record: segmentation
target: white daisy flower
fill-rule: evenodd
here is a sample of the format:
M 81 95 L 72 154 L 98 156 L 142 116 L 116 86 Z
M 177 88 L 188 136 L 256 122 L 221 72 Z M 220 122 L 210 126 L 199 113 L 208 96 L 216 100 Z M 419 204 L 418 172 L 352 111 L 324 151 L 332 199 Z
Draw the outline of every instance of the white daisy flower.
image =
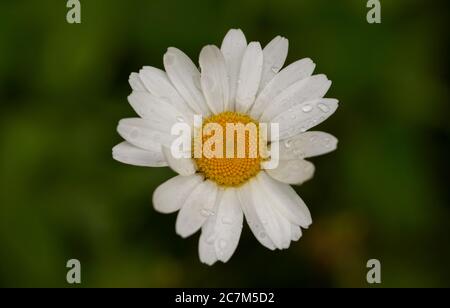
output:
M 202 262 L 211 265 L 217 261 L 228 262 L 237 247 L 245 218 L 250 228 L 259 242 L 271 250 L 288 248 L 291 241 L 297 241 L 302 235 L 301 228 L 308 228 L 312 221 L 308 208 L 290 185 L 298 185 L 311 178 L 314 172 L 314 164 L 304 159 L 333 151 L 337 145 L 337 139 L 329 134 L 317 131 L 306 131 L 325 120 L 337 109 L 338 100 L 323 98 L 332 83 L 324 74 L 312 75 L 315 65 L 309 58 L 299 60 L 282 69 L 288 52 L 288 39 L 278 36 L 262 49 L 259 42 L 247 42 L 242 30 L 231 29 L 226 35 L 220 48 L 210 45 L 203 47 L 199 57 L 200 70 L 181 50 L 170 47 L 164 57 L 165 71 L 152 67 L 143 67 L 139 72 L 130 74 L 129 82 L 134 92 L 127 98 L 139 117 L 123 119 L 118 123 L 118 132 L 126 140 L 113 148 L 113 158 L 121 162 L 139 166 L 156 167 L 169 166 L 179 174 L 161 185 L 154 191 L 153 204 L 156 210 L 163 213 L 179 212 L 176 222 L 176 232 L 183 237 L 187 237 L 201 230 L 199 242 L 199 255 Z M 268 144 L 279 141 L 279 163 L 275 169 L 263 169 L 265 160 L 262 156 L 238 158 L 208 158 L 203 156 L 175 159 L 170 149 L 175 137 L 170 132 L 175 123 L 191 123 L 194 115 L 202 115 L 205 123 L 218 123 L 226 130 L 225 123 L 279 123 L 279 136 L 269 136 Z M 199 141 L 205 145 L 203 135 Z

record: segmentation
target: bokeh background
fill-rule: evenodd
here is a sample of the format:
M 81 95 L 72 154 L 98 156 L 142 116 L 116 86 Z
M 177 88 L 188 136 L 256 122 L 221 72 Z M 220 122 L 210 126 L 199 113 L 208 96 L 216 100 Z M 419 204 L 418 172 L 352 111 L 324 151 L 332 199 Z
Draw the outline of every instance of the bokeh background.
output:
M 337 287 L 366 287 L 366 260 L 377 257 L 382 265 L 382 287 L 417 287 L 450 286 L 450 224 L 449 161 L 450 156 L 448 12 L 448 1 L 382 0 L 382 24 L 366 23 L 366 0 L 291 0 L 187 1 L 160 0 L 142 1 L 81 1 L 82 24 L 66 23 L 66 1 L 7 1 L 0 1 L 0 287 L 66 286 L 66 261 L 74 257 L 82 261 L 82 287 L 289 287 L 312 286 Z M 258 40 L 265 44 L 278 33 L 290 39 L 289 63 L 301 57 L 311 57 L 317 64 L 316 73 L 325 73 L 334 83 L 327 96 L 340 99 L 340 109 L 317 129 L 334 133 L 340 140 L 337 152 L 312 159 L 317 168 L 314 179 L 296 189 L 311 209 L 314 223 L 301 240 L 284 251 L 271 252 L 260 245 L 245 225 L 239 247 L 229 263 L 209 267 L 200 263 L 197 254 L 198 234 L 184 241 L 174 230 L 176 215 L 162 215 L 153 210 L 151 200 L 152 191 L 161 183 L 175 174 L 167 168 L 145 168 L 123 165 L 111 159 L 111 148 L 122 140 L 115 131 L 118 120 L 135 115 L 127 102 L 129 73 L 146 64 L 162 68 L 162 57 L 168 46 L 177 46 L 197 61 L 201 46 L 212 43 L 219 45 L 228 28 L 242 28 L 249 40 Z

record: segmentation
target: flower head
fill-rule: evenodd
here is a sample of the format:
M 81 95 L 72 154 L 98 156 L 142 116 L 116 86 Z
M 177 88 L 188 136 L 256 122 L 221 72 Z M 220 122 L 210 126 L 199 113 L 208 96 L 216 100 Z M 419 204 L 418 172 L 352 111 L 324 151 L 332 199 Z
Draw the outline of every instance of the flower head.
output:
M 288 39 L 277 36 L 263 50 L 258 42 L 248 43 L 242 31 L 232 29 L 227 33 L 220 48 L 210 45 L 203 47 L 199 58 L 200 70 L 182 51 L 170 47 L 164 56 L 164 71 L 153 67 L 143 67 L 139 72 L 130 74 L 129 82 L 134 92 L 127 98 L 139 117 L 120 120 L 117 131 L 126 140 L 113 148 L 113 158 L 124 163 L 141 166 L 156 167 L 169 166 L 179 174 L 158 187 L 153 196 L 153 205 L 157 211 L 164 213 L 179 211 L 176 223 L 176 233 L 185 238 L 201 230 L 199 245 L 200 261 L 211 265 L 217 261 L 227 262 L 235 251 L 241 234 L 244 218 L 260 243 L 271 250 L 287 248 L 302 235 L 301 228 L 308 228 L 312 221 L 308 208 L 290 185 L 299 185 L 313 176 L 315 165 L 304 159 L 333 151 L 336 147 L 338 139 L 326 133 L 308 130 L 328 118 L 338 108 L 337 100 L 323 98 L 332 83 L 323 75 L 312 75 L 315 65 L 309 58 L 299 60 L 283 68 L 288 49 Z M 189 138 L 191 146 L 184 157 L 178 157 L 173 153 L 176 137 L 171 129 L 178 123 L 186 124 L 193 136 Z M 200 115 L 204 121 L 198 126 L 192 119 Z M 264 130 L 264 124 L 273 125 L 276 129 Z

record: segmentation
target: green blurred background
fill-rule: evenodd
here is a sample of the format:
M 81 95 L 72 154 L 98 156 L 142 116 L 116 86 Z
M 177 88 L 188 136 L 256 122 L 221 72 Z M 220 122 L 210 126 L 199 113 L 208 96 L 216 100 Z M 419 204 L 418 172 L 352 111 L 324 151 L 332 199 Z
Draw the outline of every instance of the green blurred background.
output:
M 448 1 L 382 0 L 382 24 L 371 25 L 366 22 L 366 0 L 182 1 L 159 0 L 137 1 L 82 1 L 80 25 L 66 23 L 66 1 L 3 1 L 0 6 L 0 286 L 67 286 L 65 264 L 68 259 L 78 258 L 82 265 L 82 287 L 103 287 L 297 287 L 301 286 L 366 287 L 366 260 L 376 258 L 382 262 L 382 287 L 415 287 L 450 286 L 450 216 L 449 169 L 450 145 L 449 96 Z M 184 241 L 173 230 L 176 215 L 162 215 L 153 210 L 151 200 L 152 191 L 161 183 L 175 174 L 167 168 L 143 168 L 121 164 L 111 159 L 111 148 L 122 140 L 115 131 L 118 120 L 135 115 L 127 102 L 129 73 L 146 64 L 162 68 L 162 57 L 168 46 L 176 46 L 196 60 L 203 44 L 220 44 L 228 28 L 242 28 L 249 40 L 257 40 L 265 44 L 279 33 L 290 40 L 289 62 L 308 56 L 317 63 L 316 73 L 325 73 L 334 83 L 327 96 L 340 99 L 340 107 L 333 117 L 316 128 L 334 134 L 340 140 L 337 152 L 313 159 L 316 166 L 316 176 L 297 190 L 311 210 L 314 223 L 301 240 L 284 251 L 271 252 L 260 245 L 245 225 L 239 247 L 229 263 L 209 267 L 200 263 L 197 254 L 198 234 Z

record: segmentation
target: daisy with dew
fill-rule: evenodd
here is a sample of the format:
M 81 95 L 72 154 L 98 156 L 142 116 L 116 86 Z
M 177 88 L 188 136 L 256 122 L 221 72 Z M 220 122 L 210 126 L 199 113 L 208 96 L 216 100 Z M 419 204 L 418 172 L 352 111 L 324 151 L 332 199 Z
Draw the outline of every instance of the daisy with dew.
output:
M 228 262 L 237 247 L 244 222 L 244 218 L 258 241 L 271 250 L 288 248 L 291 242 L 299 239 L 312 222 L 308 208 L 290 185 L 298 185 L 313 177 L 314 164 L 304 159 L 333 151 L 337 145 L 337 139 L 328 133 L 308 130 L 319 124 L 336 111 L 339 102 L 335 99 L 323 98 L 332 83 L 324 74 L 312 75 L 316 65 L 308 58 L 299 60 L 283 68 L 288 53 L 288 39 L 277 36 L 263 48 L 257 41 L 248 43 L 241 30 L 232 29 L 226 35 L 220 48 L 213 45 L 204 46 L 199 55 L 199 69 L 182 50 L 170 47 L 164 56 L 164 71 L 153 67 L 143 67 L 139 72 L 130 74 L 129 81 L 133 91 L 127 99 L 139 117 L 123 119 L 118 123 L 118 132 L 126 140 L 113 148 L 113 158 L 121 162 L 138 166 L 157 167 L 169 166 L 179 174 L 159 186 L 153 194 L 153 205 L 156 210 L 163 213 L 178 212 L 176 223 L 176 233 L 183 237 L 188 237 L 201 230 L 198 248 L 200 260 L 204 263 L 211 265 L 217 261 Z M 176 157 L 173 152 L 173 144 L 177 137 L 172 130 L 178 123 L 185 123 L 191 128 L 194 136 L 199 134 L 193 120 L 196 116 L 202 116 L 200 136 L 192 138 L 194 151 L 188 152 L 188 156 Z M 250 155 L 250 148 L 255 148 L 255 142 L 251 140 L 249 131 L 244 133 L 245 138 L 230 142 L 226 137 L 234 134 L 228 124 L 241 125 L 255 124 L 257 137 L 256 148 L 267 148 L 266 152 L 257 150 L 256 155 Z M 223 140 L 223 146 L 211 145 L 211 131 L 204 128 L 210 124 L 215 124 L 224 134 L 216 140 Z M 240 144 L 245 149 L 244 156 L 207 155 L 206 149 L 218 153 L 236 152 Z M 264 133 L 261 124 L 276 125 L 277 130 Z M 274 150 L 276 150 L 277 164 L 267 167 Z M 196 143 L 203 152 L 194 156 Z

